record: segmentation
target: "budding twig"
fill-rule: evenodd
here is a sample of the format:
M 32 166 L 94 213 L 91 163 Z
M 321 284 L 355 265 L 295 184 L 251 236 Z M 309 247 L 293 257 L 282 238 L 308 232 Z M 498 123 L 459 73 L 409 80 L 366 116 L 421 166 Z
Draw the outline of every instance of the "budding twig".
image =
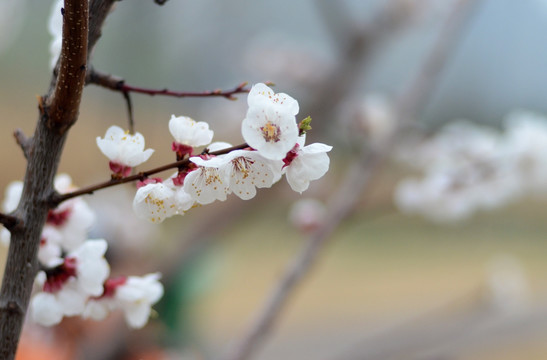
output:
M 32 138 L 30 138 L 26 137 L 26 136 L 21 129 L 16 129 L 13 134 L 15 138 L 17 143 L 21 148 L 26 159 L 28 159 L 30 151 L 32 144 Z
M 116 76 L 100 72 L 91 68 L 88 72 L 86 80 L 88 84 L 93 84 L 115 91 L 126 93 L 138 93 L 153 96 L 157 95 L 181 98 L 188 97 L 223 97 L 230 100 L 236 100 L 235 94 L 248 93 L 250 89 L 247 82 L 244 82 L 231 89 L 227 90 L 217 89 L 208 91 L 194 92 L 175 91 L 167 89 L 154 89 L 134 86 L 126 84 L 125 80 Z M 266 82 L 266 85 L 274 85 L 270 82 Z
M 118 179 L 114 178 L 108 181 L 82 188 L 75 191 L 63 194 L 53 193 L 48 202 L 50 207 L 53 208 L 59 205 L 60 203 L 69 199 L 83 195 L 91 194 L 98 190 L 107 188 L 118 185 L 140 180 L 142 181 L 152 175 L 158 173 L 171 169 L 177 168 L 178 169 L 186 167 L 190 162 L 188 157 L 181 160 L 145 171 L 143 171 L 133 175 Z M 232 151 L 248 148 L 248 144 L 244 143 L 244 144 L 239 145 L 213 152 L 208 152 L 206 148 L 202 154 L 217 155 L 221 155 L 226 154 Z

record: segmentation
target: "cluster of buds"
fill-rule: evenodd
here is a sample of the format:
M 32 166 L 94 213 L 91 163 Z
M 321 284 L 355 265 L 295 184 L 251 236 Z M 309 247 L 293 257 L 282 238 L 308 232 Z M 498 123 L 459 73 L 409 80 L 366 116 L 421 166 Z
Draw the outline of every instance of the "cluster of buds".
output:
M 226 142 L 211 142 L 214 134 L 207 123 L 195 121 L 189 117 L 173 115 L 169 122 L 169 129 L 174 139 L 172 146 L 178 160 L 189 159 L 186 166 L 180 167 L 176 173 L 166 179 L 150 178 L 140 182 L 132 205 L 137 215 L 155 223 L 177 214 L 183 214 L 194 206 L 209 204 L 217 200 L 224 201 L 230 193 L 246 201 L 256 196 L 256 189 L 270 187 L 285 175 L 290 187 L 295 191 L 301 193 L 309 187 L 310 182 L 323 176 L 329 168 L 329 158 L 327 154 L 333 147 L 319 143 L 305 145 L 305 132 L 310 129 L 310 117 L 297 124 L 296 116 L 299 111 L 298 101 L 283 93 L 276 94 L 265 84 L 260 83 L 253 86 L 248 96 L 248 111 L 242 123 L 242 134 L 246 144 L 236 149 Z M 104 138 L 97 138 L 97 143 L 103 154 L 109 158 L 113 177 L 120 178 L 128 175 L 133 167 L 147 160 L 154 150 L 144 148 L 144 139 L 140 133 L 132 135 L 113 125 L 108 129 Z M 196 154 L 196 147 L 207 146 L 207 150 Z

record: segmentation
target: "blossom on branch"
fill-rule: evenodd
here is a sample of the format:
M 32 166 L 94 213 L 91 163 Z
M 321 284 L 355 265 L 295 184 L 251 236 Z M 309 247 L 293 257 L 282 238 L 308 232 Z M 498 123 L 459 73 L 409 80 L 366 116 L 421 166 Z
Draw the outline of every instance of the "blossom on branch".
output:
M 276 170 L 277 167 L 273 161 L 265 158 L 257 151 L 241 150 L 237 150 L 231 152 L 225 156 L 226 163 L 223 169 L 226 173 L 229 180 L 229 192 L 233 193 L 243 200 L 248 200 L 252 198 L 256 195 L 256 188 L 269 188 L 281 178 L 281 171 Z
M 136 214 L 140 217 L 154 223 L 161 223 L 167 218 L 177 214 L 177 205 L 175 201 L 175 191 L 170 187 L 162 183 L 152 183 L 141 187 L 138 189 L 133 202 L 133 208 Z
M 147 322 L 151 313 L 151 307 L 163 296 L 164 290 L 163 286 L 159 281 L 161 276 L 158 272 L 141 277 L 133 276 L 110 279 L 105 282 L 103 295 L 89 300 L 83 313 L 83 318 L 90 318 L 96 320 L 103 320 L 112 311 L 119 309 L 123 311 L 127 324 L 133 328 L 142 328 Z
M 109 277 L 110 269 L 104 257 L 107 247 L 106 241 L 101 239 L 87 241 L 74 251 L 68 254 L 62 264 L 38 273 L 35 282 L 40 289 L 33 297 L 30 304 L 33 320 L 41 325 L 48 326 L 54 325 L 60 322 L 64 316 L 72 316 L 81 314 L 85 308 L 85 304 L 89 297 L 101 295 L 103 291 L 103 283 Z
M 242 123 L 241 131 L 244 138 L 248 145 L 260 152 L 260 154 L 266 158 L 273 160 L 281 160 L 285 157 L 287 152 L 293 148 L 297 141 L 299 133 L 295 116 L 299 110 L 298 102 L 287 94 L 277 94 L 264 84 L 260 83 L 253 86 L 248 97 L 248 102 L 249 108 L 245 118 Z
M 304 147 L 305 140 L 305 136 L 300 136 L 299 141 L 283 160 L 283 171 L 291 188 L 295 191 L 301 193 L 308 189 L 310 181 L 319 179 L 329 170 L 330 160 L 327 154 L 333 147 L 320 143 L 315 143 Z
M 111 126 L 107 131 L 104 138 L 96 137 L 97 145 L 103 154 L 110 159 L 110 168 L 114 174 L 120 177 L 124 177 L 129 175 L 132 168 L 141 164 L 148 160 L 154 151 L 153 149 L 148 149 L 144 150 L 145 142 L 143 135 L 137 132 L 133 135 L 117 126 Z
M 194 147 L 203 146 L 209 144 L 212 140 L 214 133 L 206 122 L 197 122 L 189 117 L 183 116 L 177 117 L 172 114 L 169 124 L 169 130 L 175 141 L 172 145 L 172 150 L 176 152 L 180 159 L 186 154 L 191 155 Z
M 216 200 L 224 201 L 230 192 L 229 187 L 229 179 L 224 167 L 227 163 L 226 159 L 220 156 L 205 160 L 200 157 L 193 157 L 189 160 L 199 167 L 188 174 L 184 181 L 183 188 L 186 193 L 190 194 L 197 203 L 205 205 L 213 202 Z

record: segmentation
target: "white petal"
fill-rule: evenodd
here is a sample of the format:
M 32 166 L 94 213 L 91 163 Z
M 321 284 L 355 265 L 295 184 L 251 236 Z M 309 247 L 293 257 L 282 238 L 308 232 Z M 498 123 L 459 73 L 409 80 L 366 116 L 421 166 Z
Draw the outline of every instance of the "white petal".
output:
M 9 213 L 15 210 L 19 203 L 21 196 L 23 188 L 23 182 L 19 181 L 15 181 L 10 183 L 7 187 L 5 191 L 5 195 L 3 204 L 2 208 L 5 213 Z
M 295 99 L 288 95 L 283 93 L 274 93 L 272 89 L 262 83 L 258 83 L 253 86 L 248 96 L 248 103 L 249 107 L 255 107 L 262 108 L 266 106 L 273 106 L 271 105 L 282 107 L 292 115 L 296 115 L 299 111 L 299 107 L 298 103 Z
M 111 304 L 108 304 L 112 301 L 108 299 L 100 299 L 94 300 L 92 299 L 87 302 L 84 310 L 81 316 L 85 319 L 90 318 L 97 321 L 104 320 L 108 315 L 112 306 Z
M 151 308 L 149 304 L 143 303 L 138 303 L 136 304 L 130 304 L 123 307 L 123 309 L 126 321 L 130 327 L 137 329 L 142 328 L 148 321 L 151 312 Z
M 289 113 L 285 113 L 274 107 L 258 108 L 254 107 L 249 109 L 245 118 L 242 123 L 242 135 L 249 146 L 259 151 L 262 156 L 272 160 L 282 160 L 286 155 L 295 145 L 298 139 L 298 128 L 295 117 Z
M 37 323 L 44 326 L 51 326 L 60 323 L 63 317 L 63 310 L 57 301 L 54 295 L 49 293 L 40 292 L 33 296 L 30 305 L 32 320 Z
M 209 129 L 209 125 L 205 122 L 197 122 L 189 117 L 183 116 L 177 117 L 172 114 L 169 124 L 169 129 L 176 142 L 182 144 L 190 146 L 200 146 L 209 144 L 213 138 L 214 132 Z
M 85 242 L 76 250 L 68 255 L 69 258 L 73 257 L 77 259 L 77 265 L 76 269 L 78 282 L 83 290 L 88 294 L 95 296 L 98 296 L 102 294 L 104 289 L 103 286 L 104 282 L 108 277 L 110 273 L 110 269 L 108 264 L 104 257 L 104 255 L 107 249 L 107 242 L 103 239 L 93 239 Z
M 328 171 L 330 160 L 326 152 L 330 151 L 333 147 L 323 144 L 312 144 L 302 149 L 298 154 L 298 155 L 286 169 L 286 177 L 289 184 L 293 190 L 300 193 L 306 190 L 309 186 L 309 182 L 320 178 Z
M 88 294 L 81 291 L 77 283 L 77 279 L 71 278 L 68 282 L 64 284 L 63 288 L 54 294 L 57 299 L 59 306 L 61 306 L 64 315 L 69 316 L 79 315 L 83 312 L 85 308 L 85 304 L 88 298 Z
M 186 193 L 190 194 L 195 201 L 201 204 L 208 204 L 218 200 L 222 201 L 226 200 L 227 195 L 229 192 L 228 184 L 229 186 L 228 178 L 225 172 L 221 169 L 207 166 L 208 167 L 202 166 L 187 175 L 184 181 L 183 188 Z
M 149 184 L 138 189 L 133 202 L 133 208 L 136 214 L 140 217 L 148 220 L 154 223 L 160 223 L 165 220 L 165 218 L 173 216 L 177 213 L 177 207 L 174 190 L 162 183 L 157 183 L 155 184 Z
M 232 152 L 226 156 L 230 163 L 227 169 L 230 179 L 230 191 L 242 199 L 247 200 L 253 198 L 256 194 L 256 188 L 271 187 L 278 176 L 273 166 L 272 161 L 264 158 L 256 151 L 237 150 Z

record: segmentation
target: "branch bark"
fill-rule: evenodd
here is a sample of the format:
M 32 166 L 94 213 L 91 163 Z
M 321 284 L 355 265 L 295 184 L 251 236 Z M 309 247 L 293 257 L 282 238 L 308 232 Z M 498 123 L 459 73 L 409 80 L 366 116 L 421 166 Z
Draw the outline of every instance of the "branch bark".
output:
M 0 295 L 0 358 L 9 360 L 14 359 L 29 301 L 35 276 L 38 268 L 37 255 L 41 233 L 49 208 L 48 197 L 53 191 L 53 180 L 55 176 L 68 129 L 77 119 L 82 90 L 84 85 L 86 69 L 88 36 L 88 0 L 65 0 L 63 15 L 63 39 L 60 62 L 58 81 L 52 81 L 54 88 L 49 90 L 50 95 L 40 99 L 40 113 L 32 144 L 27 154 L 28 158 L 23 190 L 18 208 L 13 215 L 22 220 L 21 226 L 16 226 L 11 229 L 11 240 Z

